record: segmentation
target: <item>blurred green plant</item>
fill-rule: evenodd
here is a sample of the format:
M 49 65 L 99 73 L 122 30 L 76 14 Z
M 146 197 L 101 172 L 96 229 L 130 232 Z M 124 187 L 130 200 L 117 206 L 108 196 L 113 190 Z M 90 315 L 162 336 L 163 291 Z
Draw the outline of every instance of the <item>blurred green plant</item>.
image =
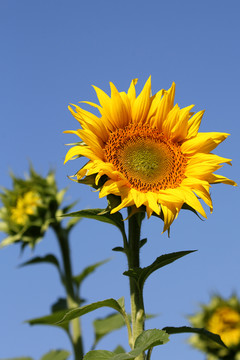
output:
M 79 274 L 74 275 L 72 271 L 72 262 L 69 236 L 72 229 L 82 218 L 75 218 L 68 219 L 62 217 L 74 207 L 75 203 L 64 206 L 63 203 L 66 189 L 58 190 L 54 172 L 51 170 L 45 178 L 40 175 L 30 166 L 29 175 L 24 179 L 17 177 L 11 173 L 12 183 L 12 190 L 2 188 L 2 193 L 0 193 L 0 199 L 2 203 L 0 210 L 0 230 L 8 235 L 0 244 L 1 249 L 11 244 L 19 244 L 22 250 L 27 246 L 35 249 L 37 243 L 45 236 L 47 229 L 52 228 L 56 236 L 60 249 L 61 257 L 59 258 L 54 254 L 50 253 L 43 256 L 35 256 L 20 265 L 20 267 L 38 264 L 51 264 L 56 268 L 59 274 L 60 280 L 65 290 L 66 297 L 59 298 L 51 307 L 52 313 L 55 317 L 63 311 L 75 308 L 81 305 L 84 301 L 81 295 L 81 288 L 82 282 L 100 266 L 106 263 L 109 259 L 92 264 L 83 269 Z M 67 324 L 61 325 L 57 325 L 66 332 L 72 345 L 75 360 L 79 360 L 83 358 L 83 343 L 80 319 L 74 319 Z M 42 360 L 66 360 L 70 353 L 64 350 L 54 350 L 43 356 Z M 110 324 L 101 337 L 117 328 L 114 324 Z M 99 330 L 94 323 L 95 337 L 99 341 Z M 32 325 L 38 325 L 43 323 L 37 321 L 29 322 Z

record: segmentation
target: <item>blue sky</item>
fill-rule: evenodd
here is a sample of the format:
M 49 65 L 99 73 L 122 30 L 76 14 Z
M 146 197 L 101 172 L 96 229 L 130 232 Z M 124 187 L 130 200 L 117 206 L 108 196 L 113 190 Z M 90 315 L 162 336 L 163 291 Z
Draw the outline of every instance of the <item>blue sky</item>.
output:
M 109 93 L 109 81 L 113 82 L 119 90 L 126 91 L 132 78 L 139 78 L 139 90 L 151 74 L 153 94 L 161 88 L 170 88 L 172 81 L 176 82 L 176 101 L 182 107 L 195 103 L 195 111 L 206 109 L 200 130 L 227 132 L 232 135 L 215 151 L 219 155 L 233 159 L 233 167 L 226 166 L 219 172 L 239 182 L 239 106 L 239 66 L 240 60 L 239 37 L 239 1 L 205 0 L 199 2 L 190 0 L 176 1 L 118 1 L 9 0 L 0 2 L 1 72 L 0 100 L 0 114 L 2 129 L 0 136 L 1 166 L 0 185 L 11 188 L 9 169 L 21 177 L 27 171 L 29 159 L 43 176 L 51 167 L 55 169 L 59 188 L 69 187 L 68 195 L 69 201 L 80 200 L 77 209 L 103 207 L 107 204 L 85 186 L 70 182 L 67 177 L 77 171 L 81 164 L 76 160 L 63 166 L 64 157 L 67 150 L 65 143 L 77 141 L 74 136 L 61 133 L 66 129 L 77 129 L 77 123 L 67 109 L 68 104 L 83 100 L 96 101 L 92 83 Z M 162 253 L 198 248 L 198 253 L 192 254 L 152 275 L 145 288 L 146 312 L 160 315 L 146 324 L 150 328 L 161 328 L 165 326 L 179 326 L 187 324 L 186 315 L 197 311 L 199 302 L 208 302 L 210 294 L 216 292 L 228 298 L 234 290 L 240 297 L 239 278 L 240 267 L 239 263 L 240 247 L 238 226 L 239 216 L 239 189 L 224 185 L 217 185 L 212 188 L 214 211 L 204 223 L 192 214 L 182 212 L 172 226 L 170 240 L 165 234 L 161 236 L 162 223 L 154 218 L 144 222 L 143 237 L 148 237 L 148 243 L 141 254 L 142 265 L 146 266 Z M 37 360 L 50 349 L 59 348 L 70 349 L 70 345 L 62 330 L 49 327 L 29 327 L 23 320 L 48 314 L 51 305 L 63 292 L 56 273 L 49 265 L 18 269 L 17 265 L 35 255 L 41 255 L 58 250 L 53 234 L 49 232 L 33 254 L 28 249 L 20 258 L 18 246 L 11 246 L 0 251 L 1 316 L 0 331 L 1 344 L 0 358 L 30 356 Z M 75 274 L 91 263 L 113 256 L 112 260 L 100 269 L 83 284 L 82 295 L 89 303 L 111 297 L 117 298 L 125 295 L 128 310 L 128 281 L 121 273 L 126 270 L 126 262 L 123 255 L 111 252 L 112 248 L 121 244 L 121 237 L 115 228 L 88 220 L 83 220 L 72 234 L 72 252 Z M 186 343 L 187 335 L 175 335 L 168 344 L 154 351 L 153 360 L 160 358 L 168 360 L 176 358 L 202 360 L 204 355 L 190 348 Z M 127 335 L 124 329 L 104 338 L 99 344 L 99 348 L 111 350 L 118 342 L 127 347 Z M 99 310 L 83 318 L 85 349 L 89 351 L 93 338 L 91 320 L 107 313 Z

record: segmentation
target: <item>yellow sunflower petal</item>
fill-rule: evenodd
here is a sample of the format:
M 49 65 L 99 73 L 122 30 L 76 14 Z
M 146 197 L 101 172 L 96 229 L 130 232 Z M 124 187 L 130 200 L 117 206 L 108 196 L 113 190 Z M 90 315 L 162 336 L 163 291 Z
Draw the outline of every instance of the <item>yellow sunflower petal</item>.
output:
M 111 100 L 112 98 L 111 107 L 111 118 L 114 119 L 120 128 L 123 127 L 127 126 L 131 119 L 131 115 L 129 111 L 127 109 L 124 102 L 123 101 L 121 96 L 113 83 L 110 82 L 111 92 Z
M 203 115 L 205 111 L 206 110 L 202 110 L 193 115 L 190 119 L 188 123 L 188 133 L 186 137 L 186 139 L 189 139 L 195 136 L 197 136 L 198 131 L 200 126 Z
M 172 223 L 176 217 L 177 212 L 176 209 L 174 210 L 168 206 L 161 204 L 161 209 L 163 213 L 164 219 L 164 225 L 163 232 L 164 232 L 169 229 Z
M 132 121 L 135 123 L 143 123 L 147 116 L 150 107 L 151 101 L 150 97 L 151 89 L 151 77 L 149 77 L 142 91 L 133 104 L 132 111 Z
M 88 148 L 84 146 L 77 146 L 70 148 L 66 155 L 65 159 L 64 164 L 68 161 L 72 159 L 76 158 L 80 156 L 84 156 L 89 158 L 90 159 L 95 160 L 93 159 L 98 159 L 98 156 L 95 155 L 93 151 Z
M 132 196 L 135 204 L 137 208 L 138 208 L 143 205 L 146 201 L 146 194 L 139 191 L 133 188 L 132 187 L 131 192 Z
M 223 183 L 228 185 L 237 186 L 237 183 L 230 179 L 229 179 L 226 177 L 216 174 L 209 174 L 207 177 L 207 182 L 208 180 L 210 184 Z
M 171 87 L 169 90 L 165 91 L 163 96 L 160 101 L 157 111 L 156 116 L 156 124 L 159 129 L 162 130 L 163 123 L 165 122 L 168 114 L 173 107 L 175 92 L 175 83 L 173 82 Z
M 187 107 L 180 110 L 179 115 L 179 119 L 172 128 L 171 133 L 171 139 L 174 141 L 178 142 L 183 141 L 186 137 L 188 133 L 188 122 L 190 115 L 190 111 L 194 106 L 195 105 L 191 105 Z
M 137 83 L 138 79 L 133 79 L 128 90 L 128 93 L 127 94 L 131 104 L 132 106 L 135 101 L 136 99 L 136 91 L 135 86 Z
M 108 180 L 104 185 L 100 191 L 99 196 L 101 198 L 106 196 L 110 194 L 116 195 L 117 196 L 121 196 L 121 189 L 126 183 L 126 181 L 124 180 L 118 180 L 120 181 L 112 180 Z
M 84 130 L 79 130 L 78 132 L 80 137 L 92 150 L 98 158 L 102 159 L 103 161 L 104 157 L 104 153 L 101 139 L 100 139 L 94 134 L 90 131 L 86 129 Z
M 129 191 L 125 193 L 124 198 L 122 198 L 122 201 L 119 206 L 118 206 L 111 210 L 111 213 L 115 213 L 120 210 L 126 207 L 128 207 L 134 205 L 134 201 L 132 197 L 132 195 L 130 191 Z
M 211 132 L 213 133 L 198 133 L 198 135 L 197 136 L 186 141 L 182 144 L 181 149 L 183 153 L 189 155 L 193 155 L 198 152 L 203 153 L 208 153 L 215 149 L 217 146 L 229 136 L 229 134 L 225 133 Z
M 206 214 L 201 204 L 197 198 L 191 190 L 185 187 L 181 187 L 182 192 L 183 190 L 185 201 L 186 203 L 198 212 L 204 217 L 207 218 Z

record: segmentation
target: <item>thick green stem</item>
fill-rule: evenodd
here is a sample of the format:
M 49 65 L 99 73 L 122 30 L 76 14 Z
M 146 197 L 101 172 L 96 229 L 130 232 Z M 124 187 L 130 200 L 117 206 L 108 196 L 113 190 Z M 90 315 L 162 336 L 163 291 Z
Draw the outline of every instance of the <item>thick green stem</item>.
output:
M 64 284 L 67 296 L 67 302 L 68 308 L 73 308 L 78 306 L 77 299 L 79 295 L 75 293 L 74 289 L 72 277 L 72 270 L 70 252 L 69 244 L 68 233 L 59 223 L 52 224 L 52 226 L 57 236 L 61 252 L 63 262 L 64 280 Z M 83 359 L 83 346 L 81 330 L 80 319 L 77 318 L 71 321 L 71 340 L 73 348 L 74 354 L 74 360 L 79 360 Z
M 131 305 L 132 328 L 133 336 L 133 345 L 136 339 L 144 330 L 145 314 L 144 309 L 143 294 L 141 289 L 140 289 L 136 280 L 130 277 L 130 283 Z M 138 268 L 140 265 L 140 241 L 141 219 L 141 214 L 134 214 L 128 219 L 129 224 L 128 249 L 128 265 L 129 269 Z M 144 360 L 144 353 L 135 358 L 137 360 Z

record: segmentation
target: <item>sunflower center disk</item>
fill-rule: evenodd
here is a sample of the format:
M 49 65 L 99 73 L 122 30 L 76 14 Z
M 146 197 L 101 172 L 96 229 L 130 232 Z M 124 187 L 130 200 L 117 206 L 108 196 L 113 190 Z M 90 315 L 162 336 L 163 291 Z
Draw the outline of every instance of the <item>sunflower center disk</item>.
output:
M 129 182 L 129 185 L 143 192 L 151 191 L 156 192 L 162 189 L 177 187 L 184 177 L 184 171 L 186 166 L 187 160 L 181 152 L 179 145 L 167 139 L 158 129 L 149 127 L 148 125 L 139 126 L 131 124 L 123 129 L 118 129 L 111 134 L 105 147 L 105 153 L 106 161 L 114 164 L 115 168 L 125 176 Z
M 164 148 L 161 144 L 152 143 L 151 141 L 139 139 L 133 143 L 128 144 L 122 152 L 120 159 L 124 168 L 131 177 L 138 178 L 144 182 L 151 182 L 159 180 L 167 175 L 170 169 L 170 160 Z

